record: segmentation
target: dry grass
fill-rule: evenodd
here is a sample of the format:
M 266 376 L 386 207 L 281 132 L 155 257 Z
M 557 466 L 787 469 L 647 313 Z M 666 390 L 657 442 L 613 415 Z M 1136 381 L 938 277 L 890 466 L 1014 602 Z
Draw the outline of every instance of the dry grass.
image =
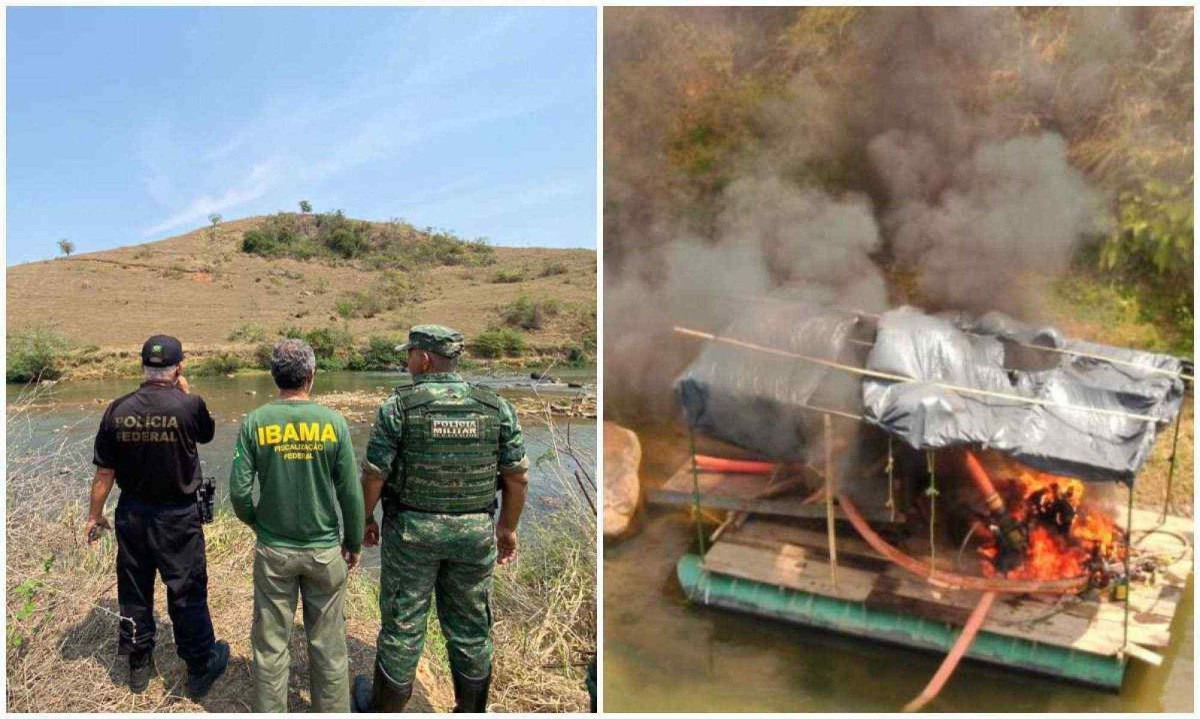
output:
M 1173 353 L 1179 351 L 1178 328 L 1161 326 L 1147 319 L 1135 301 L 1115 284 L 1086 273 L 1073 273 L 1049 285 L 1041 284 L 1030 289 L 1047 299 L 1047 320 L 1069 336 L 1111 345 L 1149 351 Z M 1181 413 L 1175 471 L 1171 481 L 1170 512 L 1178 516 L 1192 517 L 1194 497 L 1194 390 L 1189 386 Z M 1162 507 L 1166 494 L 1175 427 L 1171 425 L 1159 430 L 1153 450 L 1137 476 L 1134 499 L 1141 508 L 1157 509 Z
M 381 272 L 344 263 L 304 262 L 288 259 L 270 260 L 240 252 L 241 235 L 263 218 L 249 218 L 222 223 L 213 242 L 206 228 L 162 241 L 8 267 L 7 317 L 10 330 L 47 322 L 81 345 L 99 345 L 101 355 L 113 352 L 132 354 L 152 328 L 179 333 L 186 346 L 214 351 L 233 345 L 227 339 L 238 326 L 258 324 L 270 333 L 291 325 L 306 330 L 340 322 L 335 306 L 348 290 L 368 288 Z M 501 308 L 523 294 L 554 298 L 568 308 L 525 339 L 535 353 L 572 344 L 593 323 L 596 294 L 596 254 L 592 250 L 495 247 L 496 264 L 486 267 L 440 266 L 420 269 L 422 291 L 410 302 L 367 319 L 351 320 L 354 336 L 395 335 L 417 322 L 444 323 L 472 336 L 499 322 Z M 527 280 L 499 286 L 490 282 L 491 274 L 498 270 L 521 271 Z M 541 276 L 539 270 L 549 263 L 561 264 L 567 272 Z
M 206 698 L 197 703 L 184 696 L 186 668 L 174 652 L 163 587 L 156 588 L 156 608 L 159 630 L 155 657 L 158 675 L 143 695 L 127 691 L 127 663 L 116 654 L 119 616 L 116 603 L 115 544 L 110 532 L 90 548 L 81 539 L 86 510 L 76 501 L 63 505 L 64 493 L 38 491 L 64 484 L 78 501 L 80 486 L 61 481 L 61 468 L 86 464 L 86 446 L 65 443 L 28 452 L 28 425 L 19 404 L 8 416 L 9 446 L 7 541 L 7 709 L 17 712 L 146 712 L 249 711 L 253 533 L 229 514 L 222 514 L 206 528 L 210 608 L 218 636 L 231 642 L 231 666 Z M 587 711 L 583 664 L 595 649 L 595 519 L 587 497 L 575 488 L 575 458 L 588 474 L 592 458 L 578 456 L 555 427 L 560 451 L 546 458 L 568 491 L 551 519 L 540 527 L 524 526 L 520 561 L 497 571 L 494 597 L 496 662 L 492 702 L 495 711 Z M 348 638 L 351 674 L 371 673 L 378 622 L 378 580 L 358 570 L 351 577 L 348 606 Z M 442 637 L 433 617 L 410 711 L 447 711 L 454 703 Z M 290 711 L 308 710 L 307 655 L 300 626 L 293 635 L 289 704 Z
M 1181 413 L 1177 448 L 1175 454 L 1176 464 L 1171 485 L 1169 512 L 1175 516 L 1193 517 L 1194 479 L 1194 395 L 1189 392 Z M 1135 504 L 1146 509 L 1160 509 L 1165 499 L 1172 452 L 1174 425 L 1161 429 L 1153 450 L 1138 476 L 1134 498 Z
M 207 697 L 196 703 L 185 696 L 186 668 L 175 654 L 165 607 L 165 588 L 156 588 L 158 636 L 155 658 L 158 674 L 146 692 L 138 696 L 127 691 L 127 661 L 117 655 L 118 608 L 116 603 L 115 544 L 109 533 L 96 547 L 86 547 L 80 538 L 86 514 L 76 506 L 57 519 L 7 526 L 8 556 L 7 587 L 8 591 L 7 698 L 10 712 L 69 712 L 236 712 L 251 711 L 250 639 L 254 534 L 229 515 L 206 528 L 209 567 L 209 604 L 218 636 L 230 642 L 232 653 L 229 669 Z M 360 573 L 352 582 L 353 606 L 348 622 L 351 673 L 370 673 L 378 624 L 361 611 L 373 581 Z M 454 703 L 450 686 L 430 671 L 426 660 L 420 667 L 412 709 L 444 712 Z M 308 711 L 307 654 L 300 626 L 293 635 L 289 703 L 290 711 Z

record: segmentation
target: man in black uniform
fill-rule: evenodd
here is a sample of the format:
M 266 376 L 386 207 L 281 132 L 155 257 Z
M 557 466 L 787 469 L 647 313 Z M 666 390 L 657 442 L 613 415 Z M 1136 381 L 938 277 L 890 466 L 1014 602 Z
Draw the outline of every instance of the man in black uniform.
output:
M 212 441 L 216 427 L 202 398 L 190 394 L 188 382 L 181 373 L 183 353 L 180 341 L 172 337 L 157 334 L 146 341 L 141 352 L 146 381 L 134 392 L 112 402 L 106 410 L 96 437 L 93 462 L 96 466 L 85 533 L 90 544 L 103 528 L 111 528 L 102 511 L 115 481 L 121 490 L 115 516 L 118 551 L 119 653 L 129 655 L 131 691 L 143 692 L 149 683 L 156 632 L 153 605 L 156 572 L 167 586 L 168 612 L 172 622 L 177 654 L 188 666 L 188 694 L 194 698 L 203 697 L 228 665 L 229 644 L 215 639 L 207 602 L 207 581 L 204 534 L 196 494 L 202 480 L 196 444 Z

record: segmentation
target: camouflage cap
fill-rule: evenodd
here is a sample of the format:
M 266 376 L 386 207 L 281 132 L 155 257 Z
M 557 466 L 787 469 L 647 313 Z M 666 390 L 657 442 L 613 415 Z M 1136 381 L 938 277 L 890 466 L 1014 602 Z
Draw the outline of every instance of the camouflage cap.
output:
M 409 329 L 408 342 L 396 347 L 397 352 L 417 348 L 429 351 L 448 358 L 454 358 L 460 355 L 464 349 L 464 338 L 460 332 L 441 325 L 416 325 Z

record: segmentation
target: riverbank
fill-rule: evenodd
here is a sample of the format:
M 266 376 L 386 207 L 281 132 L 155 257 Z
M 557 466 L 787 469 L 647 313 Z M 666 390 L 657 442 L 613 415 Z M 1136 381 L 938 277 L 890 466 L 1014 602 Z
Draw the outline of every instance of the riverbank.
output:
M 139 377 L 142 371 L 138 347 L 106 348 L 92 346 L 72 349 L 63 354 L 57 369 L 61 373 L 60 380 L 83 381 Z M 185 372 L 192 376 L 207 376 L 266 372 L 262 365 L 260 344 L 228 343 L 220 344 L 188 346 Z M 522 372 L 563 364 L 563 358 L 570 349 L 550 348 L 544 351 L 540 349 L 518 357 L 483 358 L 465 357 L 460 362 L 461 370 L 482 374 L 500 374 Z M 371 366 L 362 368 L 367 371 L 379 371 L 388 367 Z M 339 368 L 344 371 L 356 371 L 353 367 Z
M 597 403 L 595 394 L 561 395 L 539 394 L 534 387 L 535 394 L 509 398 L 523 421 L 545 421 L 555 417 L 589 419 L 597 419 Z M 351 422 L 373 423 L 378 409 L 389 393 L 373 391 L 354 391 L 350 392 L 336 392 L 314 395 L 315 400 L 340 412 Z M 541 385 L 553 391 L 556 384 Z
M 251 572 L 255 539 L 251 530 L 227 514 L 206 527 L 210 607 L 218 636 L 231 642 L 231 667 L 206 698 L 196 703 L 184 695 L 186 666 L 175 656 L 162 586 L 156 594 L 159 637 L 155 657 L 158 674 L 145 694 L 135 695 L 127 690 L 127 664 L 116 653 L 118 625 L 114 569 L 116 545 L 110 532 L 93 548 L 80 538 L 86 513 L 76 506 L 57 519 L 8 525 L 7 621 L 8 709 L 17 712 L 145 712 L 249 712 L 252 602 Z M 586 711 L 588 698 L 584 686 L 584 665 L 594 646 L 594 562 L 590 542 L 567 526 L 559 524 L 538 529 L 554 536 L 530 544 L 516 566 L 497 569 L 494 601 L 496 662 L 492 707 L 498 711 Z M 347 623 L 351 674 L 371 674 L 378 623 L 378 579 L 356 570 L 350 580 Z M 454 701 L 441 633 L 433 622 L 418 673 L 411 711 L 449 711 Z M 299 624 L 292 639 L 292 672 L 289 683 L 289 711 L 308 711 L 307 652 Z
M 60 481 L 87 464 L 89 443 L 60 434 L 38 444 L 26 440 L 36 426 L 22 420 L 19 408 L 8 416 L 6 617 L 7 699 L 10 712 L 195 712 L 200 711 L 249 712 L 253 532 L 224 511 L 206 528 L 210 607 L 217 634 L 231 643 L 231 666 L 206 699 L 196 703 L 184 696 L 185 667 L 175 655 L 162 586 L 156 590 L 156 612 L 160 629 L 155 657 L 158 671 L 147 692 L 135 696 L 127 690 L 127 664 L 116 653 L 118 620 L 116 600 L 115 543 L 110 531 L 90 548 L 81 537 L 86 516 L 78 483 Z M 595 577 L 595 514 L 576 469 L 591 472 L 592 458 L 578 452 L 552 422 L 547 427 L 554 456 L 539 462 L 544 481 L 560 482 L 554 512 L 535 514 L 530 507 L 520 529 L 518 562 L 496 570 L 493 598 L 496 661 L 491 706 L 497 711 L 587 711 L 588 697 L 584 687 L 586 663 L 596 646 Z M 351 573 L 347 614 L 350 673 L 371 673 L 379 624 L 377 576 L 367 568 Z M 431 624 L 410 707 L 412 711 L 448 711 L 454 696 L 443 642 L 435 619 Z M 293 633 L 289 711 L 308 711 L 307 654 L 301 630 Z

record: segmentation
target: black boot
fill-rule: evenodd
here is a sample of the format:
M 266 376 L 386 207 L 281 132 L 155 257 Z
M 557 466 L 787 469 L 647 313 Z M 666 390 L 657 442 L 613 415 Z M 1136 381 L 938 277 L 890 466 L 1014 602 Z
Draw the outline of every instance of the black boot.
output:
M 209 691 L 214 683 L 225 671 L 227 667 L 230 653 L 229 644 L 222 640 L 215 642 L 205 663 L 189 668 L 187 683 L 188 696 L 194 699 L 203 698 Z
M 369 684 L 366 675 L 358 675 L 355 679 L 352 698 L 352 710 L 357 713 L 398 713 L 403 711 L 413 691 L 413 683 L 397 684 L 390 680 L 377 662 L 373 682 Z
M 131 692 L 138 694 L 144 692 L 147 688 L 154 669 L 153 662 L 153 649 L 138 652 L 134 652 L 129 655 L 129 687 Z
M 487 711 L 487 702 L 491 679 L 491 671 L 482 679 L 471 679 L 454 672 L 452 674 L 456 702 L 453 713 L 483 713 Z

